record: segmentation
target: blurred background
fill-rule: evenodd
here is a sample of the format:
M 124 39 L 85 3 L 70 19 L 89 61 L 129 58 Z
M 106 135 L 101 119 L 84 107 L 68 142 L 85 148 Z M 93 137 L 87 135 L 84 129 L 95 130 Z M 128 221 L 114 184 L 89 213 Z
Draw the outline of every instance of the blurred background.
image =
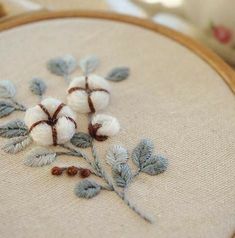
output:
M 235 16 L 234 12 L 235 8 L 235 0 L 0 0 L 0 20 L 7 19 L 5 18 L 32 11 L 36 11 L 45 9 L 50 11 L 59 10 L 84 10 L 111 11 L 131 15 L 143 18 L 147 18 L 157 23 L 162 24 L 190 36 L 195 39 L 198 40 L 213 50 L 228 62 L 230 65 L 235 66 Z

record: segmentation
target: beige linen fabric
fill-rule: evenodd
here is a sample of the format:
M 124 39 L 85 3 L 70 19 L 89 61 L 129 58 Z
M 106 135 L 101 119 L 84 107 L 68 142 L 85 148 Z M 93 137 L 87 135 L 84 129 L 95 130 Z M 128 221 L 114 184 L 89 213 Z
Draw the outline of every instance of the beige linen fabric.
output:
M 105 113 L 117 116 L 122 127 L 119 135 L 103 143 L 96 143 L 105 167 L 104 156 L 109 145 L 120 143 L 131 151 L 141 138 L 151 138 L 156 146 L 156 152 L 169 158 L 169 169 L 163 174 L 153 177 L 141 174 L 130 187 L 128 196 L 140 209 L 152 216 L 155 220 L 154 224 L 148 224 L 136 215 L 113 193 L 104 191 L 96 197 L 90 200 L 78 199 L 73 192 L 74 186 L 80 180 L 78 177 L 70 178 L 66 176 L 54 177 L 50 174 L 50 168 L 56 165 L 84 165 L 82 159 L 66 157 L 61 158 L 52 165 L 41 168 L 30 168 L 23 165 L 26 150 L 14 156 L 1 151 L 0 168 L 0 233 L 2 238 L 38 238 L 47 237 L 54 238 L 71 237 L 134 238 L 150 237 L 173 238 L 185 237 L 200 238 L 218 238 L 231 237 L 235 227 L 235 107 L 234 96 L 219 75 L 203 60 L 183 46 L 161 35 L 133 25 L 104 20 L 76 19 L 44 21 L 23 26 L 0 33 L 0 78 L 14 81 L 18 89 L 17 100 L 29 106 L 36 104 L 38 99 L 28 91 L 28 83 L 31 78 L 37 76 L 46 79 L 48 86 L 47 94 L 65 101 L 65 82 L 59 77 L 50 74 L 45 67 L 45 62 L 52 57 L 70 53 L 79 58 L 92 54 L 99 56 L 102 62 L 96 74 L 105 75 L 113 66 L 129 66 L 131 70 L 130 78 L 124 82 L 112 83 L 112 101 Z M 86 131 L 86 117 L 78 115 L 78 127 L 80 131 Z M 1 119 L 1 123 L 16 118 L 23 118 L 23 113 L 14 113 L 7 118 Z M 73 75 L 81 75 L 80 70 Z M 6 142 L 1 138 L 1 143 Z

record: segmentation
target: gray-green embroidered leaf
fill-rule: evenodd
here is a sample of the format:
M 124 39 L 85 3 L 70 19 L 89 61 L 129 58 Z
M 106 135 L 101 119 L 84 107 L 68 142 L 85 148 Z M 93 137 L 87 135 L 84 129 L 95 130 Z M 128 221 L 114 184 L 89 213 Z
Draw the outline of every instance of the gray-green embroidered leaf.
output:
M 71 140 L 71 143 L 77 147 L 82 148 L 87 148 L 91 146 L 92 140 L 91 136 L 87 134 L 82 132 L 77 132 L 79 133 L 75 133 Z
M 19 119 L 16 119 L 0 126 L 0 136 L 6 138 L 11 138 L 20 136 L 24 136 L 28 134 L 28 130 L 27 127 L 23 121 Z
M 56 152 L 54 152 L 50 150 L 43 147 L 35 147 L 37 148 L 32 149 L 27 156 L 25 161 L 24 162 L 25 165 L 32 167 L 40 167 L 51 164 L 52 162 L 56 160 Z
M 41 96 L 45 93 L 47 87 L 45 83 L 42 79 L 38 78 L 33 78 L 30 83 L 30 89 L 32 93 L 36 95 Z
M 118 67 L 113 69 L 107 74 L 106 79 L 112 81 L 121 81 L 127 79 L 129 75 L 130 71 L 128 67 Z
M 20 136 L 22 137 L 18 137 L 10 139 L 2 148 L 4 152 L 14 154 L 19 152 L 26 148 L 26 147 L 32 143 L 32 140 L 30 136 Z
M 106 157 L 106 161 L 109 165 L 114 166 L 122 163 L 126 163 L 128 159 L 129 158 L 127 149 L 119 145 L 116 145 L 114 146 L 108 150 Z
M 115 182 L 118 187 L 126 187 L 128 185 L 132 178 L 132 173 L 129 165 L 127 164 L 119 164 L 112 167 L 112 175 Z
M 66 56 L 54 58 L 48 61 L 47 63 L 47 67 L 50 72 L 59 76 L 65 76 L 71 74 L 77 68 L 78 64 L 77 60 L 74 56 L 70 55 L 64 55 Z
M 0 101 L 0 118 L 4 117 L 10 114 L 15 110 L 15 106 L 11 103 L 6 101 Z
M 0 97 L 5 98 L 12 98 L 14 97 L 16 93 L 16 89 L 14 85 L 11 81 L 7 80 L 0 80 Z
M 94 71 L 98 66 L 100 62 L 99 63 L 99 59 L 95 56 L 87 56 L 89 57 L 85 57 L 85 58 L 80 60 L 79 65 L 84 74 L 87 75 Z
M 95 182 L 90 180 L 84 180 L 77 184 L 77 186 L 75 188 L 75 192 L 76 196 L 81 197 L 79 198 L 84 198 L 88 199 L 92 198 L 97 195 L 98 195 L 102 187 Z
M 142 166 L 141 171 L 150 175 L 156 175 L 163 172 L 167 169 L 168 163 L 167 159 L 164 158 L 160 156 L 155 155 L 155 156 L 150 157 L 149 159 L 144 162 Z
M 140 168 L 142 168 L 143 163 L 145 163 L 147 159 L 149 159 L 153 153 L 154 147 L 153 142 L 148 139 L 144 139 L 140 141 L 140 142 L 134 150 L 133 149 L 132 158 L 133 162 Z

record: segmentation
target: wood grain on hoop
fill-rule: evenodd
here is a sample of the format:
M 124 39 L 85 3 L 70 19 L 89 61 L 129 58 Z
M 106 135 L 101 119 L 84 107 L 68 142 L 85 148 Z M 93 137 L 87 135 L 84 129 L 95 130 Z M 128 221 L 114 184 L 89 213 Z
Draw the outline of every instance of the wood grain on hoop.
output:
M 104 19 L 123 22 L 139 26 L 161 34 L 170 38 L 178 42 L 193 51 L 215 69 L 229 86 L 235 94 L 235 71 L 229 66 L 217 55 L 212 51 L 204 46 L 200 43 L 180 33 L 166 27 L 157 24 L 150 21 L 130 16 L 113 13 L 104 12 L 84 11 L 60 11 L 56 12 L 42 11 L 37 12 L 29 13 L 13 17 L 7 18 L 6 20 L 0 21 L 0 32 L 18 26 L 25 24 L 39 21 L 44 20 L 60 18 L 73 18 L 77 17 L 86 18 L 91 18 Z

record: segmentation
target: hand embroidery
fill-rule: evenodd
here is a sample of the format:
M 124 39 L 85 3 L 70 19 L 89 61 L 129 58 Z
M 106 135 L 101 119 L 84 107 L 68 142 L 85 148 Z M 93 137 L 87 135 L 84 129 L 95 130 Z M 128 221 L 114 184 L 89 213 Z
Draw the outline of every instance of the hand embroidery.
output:
M 8 153 L 17 153 L 30 145 L 33 141 L 40 146 L 32 148 L 26 157 L 24 164 L 33 167 L 39 167 L 51 164 L 58 159 L 59 156 L 70 156 L 82 158 L 86 161 L 88 168 L 83 168 L 79 166 L 60 167 L 56 166 L 51 169 L 51 175 L 59 176 L 65 173 L 69 176 L 74 176 L 78 175 L 82 180 L 75 187 L 74 194 L 80 198 L 90 199 L 97 195 L 102 191 L 109 191 L 113 192 L 134 212 L 146 221 L 151 223 L 152 219 L 146 214 L 139 210 L 126 195 L 129 186 L 140 173 L 145 173 L 149 175 L 157 175 L 163 172 L 167 169 L 168 162 L 165 158 L 154 153 L 154 146 L 152 141 L 143 138 L 130 154 L 124 146 L 116 145 L 107 151 L 106 162 L 111 168 L 112 172 L 110 176 L 103 167 L 95 147 L 96 141 L 101 142 L 106 140 L 110 137 L 115 136 L 120 130 L 120 125 L 117 119 L 112 116 L 96 113 L 108 106 L 110 98 L 110 87 L 108 81 L 118 82 L 126 79 L 129 75 L 129 68 L 125 67 L 117 67 L 113 69 L 107 74 L 106 78 L 91 74 L 99 65 L 99 61 L 97 57 L 87 57 L 83 59 L 78 63 L 75 57 L 67 54 L 66 56 L 54 58 L 46 64 L 50 72 L 64 78 L 69 85 L 67 92 L 67 100 L 68 106 L 64 103 L 54 98 L 43 98 L 47 88 L 45 82 L 39 78 L 34 78 L 30 83 L 29 88 L 32 93 L 38 96 L 41 102 L 37 105 L 26 110 L 24 106 L 18 103 L 13 99 L 16 93 L 14 85 L 9 81 L 4 80 L 0 82 L 0 97 L 7 99 L 0 102 L 0 117 L 7 116 L 15 110 L 25 111 L 24 121 L 18 119 L 0 126 L 0 136 L 11 139 L 1 148 Z M 87 114 L 88 125 L 87 132 L 76 132 L 77 126 L 76 115 L 74 111 Z M 84 75 L 75 78 L 71 81 L 71 73 L 75 71 L 79 65 Z M 90 177 L 100 177 L 104 183 L 97 182 L 93 180 L 83 179 Z M 90 148 L 92 156 L 92 159 L 81 149 Z M 130 165 L 130 158 L 135 166 L 134 171 Z M 47 147 L 53 145 L 55 149 Z
M 67 106 L 63 103 L 56 99 L 50 98 L 46 98 L 42 102 L 34 107 L 27 110 L 25 114 L 25 123 L 29 129 L 29 132 L 34 141 L 41 145 L 52 145 L 63 144 L 67 142 L 72 138 L 75 133 L 75 129 L 77 128 L 76 120 L 76 116 L 72 110 Z

